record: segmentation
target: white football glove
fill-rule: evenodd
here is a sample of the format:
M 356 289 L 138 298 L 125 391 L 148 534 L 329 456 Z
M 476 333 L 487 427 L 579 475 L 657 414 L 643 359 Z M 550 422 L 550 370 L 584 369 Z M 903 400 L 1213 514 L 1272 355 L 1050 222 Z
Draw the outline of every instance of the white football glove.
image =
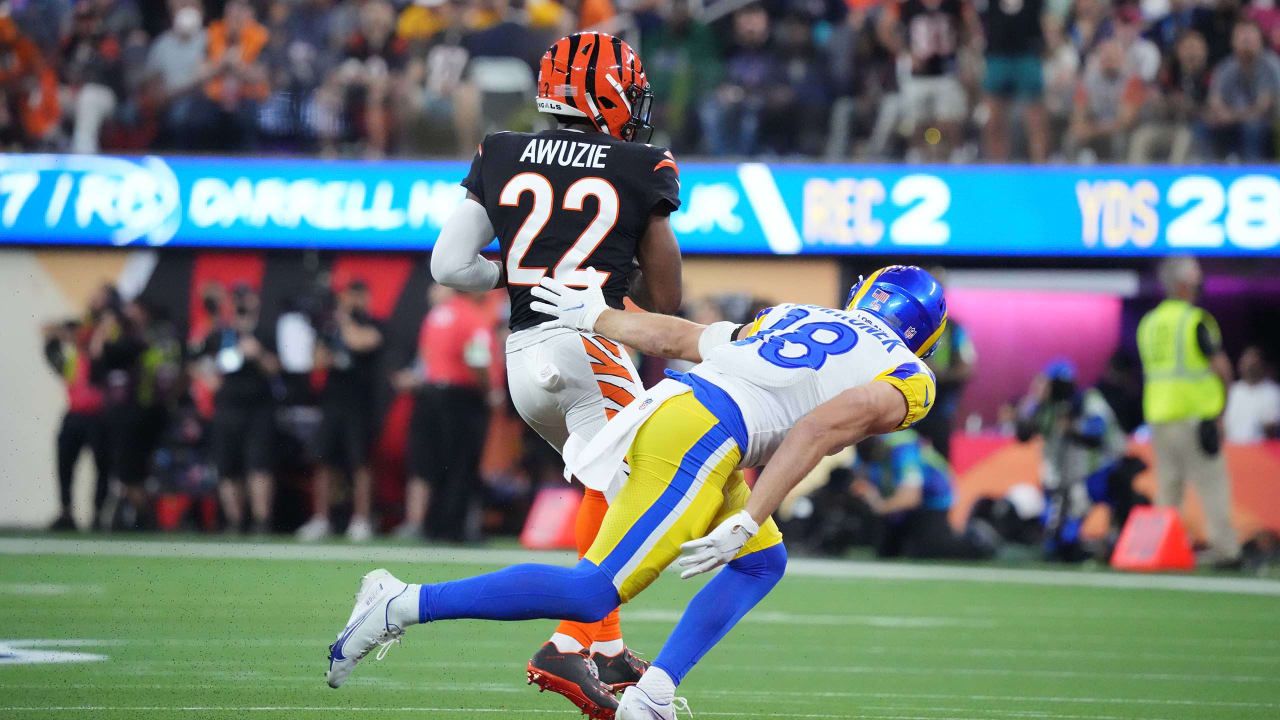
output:
M 554 316 L 558 320 L 545 324 L 572 328 L 586 332 L 594 332 L 594 324 L 599 315 L 608 308 L 600 287 L 594 286 L 583 289 L 573 289 L 552 277 L 547 276 L 542 278 L 540 285 L 531 288 L 531 293 L 543 302 L 535 301 L 530 303 L 530 308 L 534 311 Z
M 744 509 L 723 522 L 704 537 L 684 543 L 681 547 L 682 552 L 686 553 L 679 561 L 680 566 L 686 568 L 680 575 L 683 580 L 719 567 L 731 561 L 748 541 L 759 531 L 759 526 Z

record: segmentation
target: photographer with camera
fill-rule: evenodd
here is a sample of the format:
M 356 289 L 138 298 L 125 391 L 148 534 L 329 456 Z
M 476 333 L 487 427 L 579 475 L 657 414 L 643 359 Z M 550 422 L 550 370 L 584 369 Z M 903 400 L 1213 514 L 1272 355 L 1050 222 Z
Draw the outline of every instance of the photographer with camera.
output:
M 296 532 L 300 540 L 317 542 L 331 533 L 329 514 L 332 501 L 332 485 L 336 477 L 345 472 L 351 480 L 353 509 L 345 535 L 353 542 L 363 542 L 372 538 L 374 531 L 372 520 L 372 477 L 368 461 L 372 442 L 379 425 L 376 409 L 380 358 L 384 340 L 381 326 L 370 314 L 370 291 L 364 279 L 353 279 L 338 296 L 334 310 L 319 329 L 316 350 L 316 367 L 328 370 L 321 396 L 322 418 L 317 439 L 318 466 L 313 485 L 313 516 Z
M 857 458 L 852 468 L 855 479 L 850 487 L 852 494 L 861 499 L 872 516 L 873 541 L 878 558 L 955 559 L 985 559 L 995 554 L 995 544 L 988 539 L 958 534 L 951 527 L 948 516 L 953 500 L 953 473 L 946 460 L 912 428 L 886 435 L 869 437 L 856 444 Z
M 1103 395 L 1094 388 L 1078 388 L 1076 367 L 1067 359 L 1056 359 L 1035 378 L 1020 406 L 1016 429 L 1018 441 L 1026 442 L 1038 434 L 1043 437 L 1042 483 L 1045 500 L 1043 523 L 1044 552 L 1048 559 L 1077 562 L 1092 556 L 1080 538 L 1084 517 L 1096 502 L 1111 505 L 1113 542 L 1135 502 L 1132 486 L 1133 477 L 1146 467 L 1139 459 L 1125 457 L 1127 437 Z
M 101 374 L 94 372 L 91 340 L 99 336 L 98 328 L 109 306 L 118 302 L 118 295 L 112 286 L 104 285 L 94 293 L 84 316 L 44 325 L 43 332 L 45 358 L 66 385 L 67 405 L 56 440 L 57 475 L 59 485 L 60 513 L 50 530 L 76 530 L 71 510 L 73 481 L 76 462 L 86 446 L 92 451 L 96 474 L 94 499 L 95 525 L 101 523 L 99 516 L 108 493 L 111 470 L 111 452 L 103 419 L 104 396 Z
M 268 328 L 260 322 L 260 301 L 257 291 L 242 283 L 232 290 L 232 316 L 226 317 L 218 291 L 212 289 L 205 293 L 204 299 L 213 327 L 193 353 L 196 359 L 194 373 L 214 391 L 212 427 L 212 452 L 220 481 L 219 492 L 229 531 L 239 531 L 244 526 L 242 480 L 246 479 L 254 532 L 263 533 L 268 530 L 272 514 L 273 481 L 272 470 L 275 429 L 274 417 L 276 381 L 280 364 L 270 348 L 276 347 Z

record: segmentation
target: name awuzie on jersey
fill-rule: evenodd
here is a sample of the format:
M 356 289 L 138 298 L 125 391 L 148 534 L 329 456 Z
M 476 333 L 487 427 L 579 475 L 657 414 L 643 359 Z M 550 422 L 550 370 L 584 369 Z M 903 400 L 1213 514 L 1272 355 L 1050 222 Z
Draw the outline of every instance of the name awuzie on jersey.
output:
M 567 167 L 604 168 L 609 146 L 601 144 L 588 143 L 559 139 L 533 138 L 528 143 L 519 158 L 520 162 L 527 162 Z

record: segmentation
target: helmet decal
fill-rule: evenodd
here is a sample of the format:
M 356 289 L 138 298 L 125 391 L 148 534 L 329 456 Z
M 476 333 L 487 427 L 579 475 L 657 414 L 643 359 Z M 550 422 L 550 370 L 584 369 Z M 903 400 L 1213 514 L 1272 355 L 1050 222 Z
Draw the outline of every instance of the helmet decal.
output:
M 851 288 L 847 310 L 860 309 L 876 315 L 895 331 L 917 356 L 923 358 L 931 354 L 946 326 L 947 312 L 943 290 L 932 275 L 918 267 L 897 265 L 883 268 L 862 279 Z

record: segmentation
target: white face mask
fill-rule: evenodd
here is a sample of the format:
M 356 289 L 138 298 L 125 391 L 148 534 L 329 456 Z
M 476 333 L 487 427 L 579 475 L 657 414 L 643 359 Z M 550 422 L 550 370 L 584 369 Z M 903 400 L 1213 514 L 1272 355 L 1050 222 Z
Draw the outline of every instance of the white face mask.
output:
M 200 11 L 193 7 L 188 6 L 180 9 L 176 12 L 173 21 L 174 29 L 180 34 L 186 36 L 190 36 L 196 33 L 202 25 L 202 15 Z

